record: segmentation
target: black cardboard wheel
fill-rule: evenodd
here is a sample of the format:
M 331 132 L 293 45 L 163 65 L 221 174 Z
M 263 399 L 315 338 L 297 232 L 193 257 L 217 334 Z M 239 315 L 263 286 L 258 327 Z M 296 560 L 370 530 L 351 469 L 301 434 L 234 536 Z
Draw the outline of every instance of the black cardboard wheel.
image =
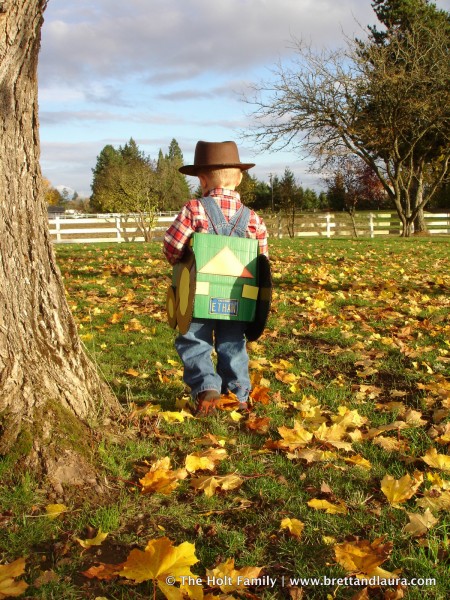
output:
M 169 326 L 173 329 L 175 329 L 177 325 L 177 318 L 176 311 L 177 313 L 176 299 L 176 295 L 174 286 L 169 285 L 166 296 L 166 310 Z
M 249 323 L 246 329 L 245 334 L 248 341 L 255 341 L 261 336 L 265 328 L 270 311 L 272 295 L 272 282 L 270 264 L 269 260 L 266 255 L 260 254 L 257 259 L 258 263 L 258 283 L 259 291 L 256 305 L 255 320 Z

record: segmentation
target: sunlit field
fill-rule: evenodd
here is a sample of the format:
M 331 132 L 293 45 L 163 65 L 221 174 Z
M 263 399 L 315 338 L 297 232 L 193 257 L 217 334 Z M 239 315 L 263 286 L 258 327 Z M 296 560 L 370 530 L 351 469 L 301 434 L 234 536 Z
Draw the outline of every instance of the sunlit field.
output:
M 71 308 L 87 351 L 124 406 L 123 438 L 101 443 L 100 455 L 110 487 L 110 495 L 98 499 L 82 489 L 76 499 L 46 498 L 32 473 L 19 480 L 12 475 L 12 459 L 0 462 L 0 474 L 10 482 L 0 489 L 0 562 L 4 565 L 24 557 L 26 573 L 13 581 L 29 584 L 22 597 L 48 599 L 96 599 L 200 598 L 328 599 L 440 599 L 450 597 L 450 243 L 446 238 L 396 239 L 378 240 L 276 240 L 270 244 L 274 288 L 271 316 L 264 336 L 249 346 L 253 387 L 250 414 L 238 414 L 230 400 L 212 416 L 193 418 L 182 378 L 182 367 L 174 348 L 175 332 L 166 324 L 165 295 L 172 273 L 157 244 L 58 245 L 56 249 Z

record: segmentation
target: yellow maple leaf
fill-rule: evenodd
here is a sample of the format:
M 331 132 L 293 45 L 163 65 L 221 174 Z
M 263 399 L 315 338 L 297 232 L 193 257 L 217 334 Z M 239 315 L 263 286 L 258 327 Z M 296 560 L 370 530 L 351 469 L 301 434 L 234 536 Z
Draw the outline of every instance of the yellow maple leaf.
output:
M 430 466 L 444 471 L 450 471 L 450 455 L 438 454 L 436 448 L 430 448 L 422 458 L 422 460 Z
M 139 377 L 140 373 L 136 370 L 132 368 L 130 368 L 124 373 L 126 374 L 133 377 Z
M 338 410 L 338 415 L 333 415 L 331 418 L 334 423 L 344 428 L 352 427 L 353 428 L 362 426 L 368 423 L 368 418 L 360 415 L 357 410 L 351 410 L 346 406 L 339 406 L 337 410 Z
M 11 597 L 16 597 L 22 595 L 28 587 L 27 583 L 23 581 L 15 581 L 15 579 L 21 576 L 25 570 L 25 558 L 20 558 L 7 565 L 0 565 L 0 599 Z
M 238 422 L 245 417 L 244 416 L 236 410 L 234 410 L 229 413 L 230 418 L 235 422 Z
M 66 505 L 62 504 L 50 504 L 46 506 L 46 511 L 47 515 L 51 520 L 55 519 L 63 513 L 68 511 L 68 507 Z
M 308 449 L 303 449 L 297 450 L 295 454 L 291 455 L 287 455 L 288 458 L 299 458 L 307 461 L 308 464 L 316 462 L 321 462 L 330 461 L 338 458 L 338 456 L 335 452 L 312 449 L 306 448 Z
M 305 446 L 313 439 L 313 435 L 309 432 L 301 425 L 299 421 L 295 421 L 293 429 L 283 426 L 279 427 L 278 430 L 279 433 L 283 439 L 282 442 L 283 446 L 288 448 L 291 451 Z
M 429 508 L 432 512 L 437 512 L 441 510 L 450 511 L 450 490 L 441 492 L 441 491 L 435 488 L 431 488 L 425 492 L 423 498 L 417 499 L 416 504 L 422 508 L 426 509 Z
M 83 540 L 78 538 L 75 538 L 78 543 L 84 548 L 87 549 L 93 546 L 100 546 L 109 534 L 103 532 L 99 529 L 97 534 L 94 538 L 90 539 Z
M 410 520 L 409 524 L 404 527 L 404 531 L 411 534 L 412 536 L 417 537 L 426 534 L 429 529 L 435 525 L 438 521 L 431 512 L 428 507 L 423 514 L 417 513 L 407 513 Z
M 198 470 L 206 470 L 213 471 L 216 467 L 217 463 L 225 459 L 228 455 L 226 450 L 222 448 L 211 448 L 201 452 L 196 452 L 186 456 L 185 463 L 185 467 L 188 472 L 192 473 Z
M 386 475 L 381 482 L 381 490 L 392 506 L 398 508 L 400 504 L 405 502 L 415 494 L 423 481 L 423 474 L 418 471 L 414 472 L 412 478 L 408 473 L 397 481 L 391 475 Z
M 352 450 L 352 444 L 349 442 L 345 442 L 341 440 L 346 434 L 346 429 L 340 425 L 336 424 L 329 427 L 327 427 L 325 423 L 323 423 L 318 429 L 314 431 L 314 437 L 319 441 L 327 443 L 339 449 L 343 449 L 348 451 Z
M 185 418 L 194 418 L 192 414 L 184 410 L 179 411 L 165 411 L 158 413 L 158 417 L 163 418 L 165 422 L 171 423 L 180 422 L 184 422 Z
M 245 423 L 246 428 L 251 431 L 261 434 L 267 433 L 270 426 L 270 417 L 256 417 L 252 412 L 250 416 Z
M 395 438 L 382 436 L 380 435 L 373 440 L 374 444 L 379 446 L 387 452 L 396 452 L 400 451 L 405 452 L 408 450 L 408 443 L 404 440 L 399 440 Z
M 356 465 L 369 470 L 373 467 L 369 461 L 358 454 L 350 457 L 344 457 L 344 461 L 348 463 Z
M 124 325 L 124 329 L 125 331 L 138 332 L 142 332 L 144 331 L 144 327 L 140 321 L 136 318 L 134 318 Z
M 405 422 L 411 427 L 418 427 L 427 425 L 428 421 L 422 418 L 423 415 L 420 411 L 416 411 L 410 408 L 404 415 Z
M 276 379 L 282 382 L 283 383 L 291 385 L 296 383 L 299 379 L 299 376 L 295 375 L 294 373 L 290 373 L 285 371 L 277 371 L 275 375 Z
M 304 523 L 297 519 L 286 518 L 281 521 L 280 530 L 288 529 L 290 533 L 293 537 L 300 538 L 302 534 L 304 527 Z
M 218 488 L 227 491 L 237 489 L 242 485 L 243 481 L 239 476 L 232 474 L 224 476 L 207 476 L 195 478 L 191 480 L 191 486 L 198 490 L 203 490 L 206 496 L 209 497 L 213 496 L 215 492 Z
M 339 504 L 333 504 L 325 500 L 313 499 L 307 502 L 308 506 L 309 506 L 317 510 L 325 510 L 329 514 L 347 514 L 348 510 L 347 506 L 344 501 L 339 501 Z
M 142 486 L 142 493 L 153 493 L 158 492 L 168 496 L 179 484 L 179 480 L 187 478 L 187 472 L 183 469 L 179 469 L 174 472 L 171 468 L 169 456 L 154 462 L 147 474 L 141 479 L 139 481 Z
M 144 551 L 137 549 L 131 551 L 121 570 L 119 575 L 138 583 L 151 580 L 158 586 L 165 596 L 171 600 L 179 600 L 183 599 L 183 593 L 179 589 L 167 582 L 169 577 L 173 583 L 184 582 L 183 578 L 195 577 L 189 568 L 198 562 L 195 552 L 195 545 L 185 541 L 176 548 L 166 536 L 158 539 L 149 541 Z
M 367 540 L 362 540 L 354 542 L 348 542 L 337 544 L 334 548 L 336 560 L 347 572 L 359 573 L 371 576 L 380 565 L 387 560 L 392 551 L 392 543 L 382 544 L 381 538 L 377 538 L 373 543 Z
M 224 582 L 219 587 L 223 592 L 244 591 L 246 587 L 252 585 L 251 581 L 259 576 L 262 567 L 245 567 L 239 570 L 235 569 L 234 563 L 234 559 L 232 557 L 212 570 L 207 570 L 206 572 L 208 577 L 212 580 Z

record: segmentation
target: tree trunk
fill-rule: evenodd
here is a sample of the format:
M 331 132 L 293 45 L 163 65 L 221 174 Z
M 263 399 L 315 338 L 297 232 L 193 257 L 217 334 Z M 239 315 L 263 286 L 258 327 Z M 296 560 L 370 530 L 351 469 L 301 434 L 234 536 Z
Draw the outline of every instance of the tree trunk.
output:
M 19 458 L 23 467 L 31 467 L 40 474 L 45 474 L 60 492 L 64 484 L 81 484 L 95 481 L 91 452 L 93 432 L 91 426 L 120 414 L 120 406 L 85 355 L 66 301 L 61 276 L 57 267 L 48 231 L 48 219 L 44 200 L 39 159 L 37 88 L 37 65 L 41 29 L 46 0 L 17 0 L 0 3 L 0 422 L 0 454 L 8 453 Z
M 418 210 L 417 214 L 414 219 L 414 235 L 429 235 L 428 230 L 424 215 L 424 212 L 422 208 Z

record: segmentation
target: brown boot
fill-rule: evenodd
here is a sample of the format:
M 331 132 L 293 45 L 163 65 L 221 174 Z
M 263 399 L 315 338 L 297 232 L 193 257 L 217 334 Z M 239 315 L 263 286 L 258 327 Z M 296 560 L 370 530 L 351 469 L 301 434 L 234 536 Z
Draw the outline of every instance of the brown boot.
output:
M 219 400 L 222 398 L 219 392 L 215 390 L 205 390 L 197 395 L 197 399 L 196 410 L 196 414 L 207 416 L 209 414 L 215 411 Z

